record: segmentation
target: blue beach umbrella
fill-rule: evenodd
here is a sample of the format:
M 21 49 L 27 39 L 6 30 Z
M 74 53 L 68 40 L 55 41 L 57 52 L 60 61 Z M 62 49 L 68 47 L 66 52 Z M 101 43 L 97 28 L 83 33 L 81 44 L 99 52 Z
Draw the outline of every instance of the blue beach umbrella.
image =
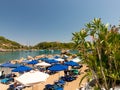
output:
M 32 65 L 39 63 L 38 60 L 33 60 L 27 63 L 28 64 L 34 64 Z
M 69 61 L 65 63 L 65 65 L 72 66 L 79 66 L 79 64 L 75 62 L 71 61 Z
M 16 68 L 22 65 L 20 64 L 11 64 L 10 66 L 9 64 L 9 68 Z
M 0 65 L 0 67 L 3 67 L 14 68 L 21 66 L 20 64 L 14 64 L 7 62 L 8 63 L 4 63 Z
M 57 59 L 61 57 L 60 56 L 56 56 L 53 58 Z
M 51 64 L 54 63 L 58 63 L 58 61 L 53 59 L 48 59 L 44 61 Z
M 32 68 L 27 66 L 20 66 L 12 70 L 12 72 L 23 72 L 32 70 Z
M 54 65 L 49 68 L 48 69 L 48 70 L 53 71 L 58 71 L 67 70 L 68 68 L 68 66 L 60 64 L 56 64 Z
M 1 64 L 0 67 L 7 67 L 12 64 L 8 62 Z

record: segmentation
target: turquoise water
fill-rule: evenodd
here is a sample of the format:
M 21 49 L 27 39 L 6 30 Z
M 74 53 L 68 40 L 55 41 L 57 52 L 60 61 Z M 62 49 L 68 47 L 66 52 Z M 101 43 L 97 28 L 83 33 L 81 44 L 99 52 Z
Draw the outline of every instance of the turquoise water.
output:
M 32 57 L 43 54 L 59 54 L 62 52 L 59 50 L 51 50 L 53 51 L 49 50 L 42 50 L 38 51 L 22 51 L 8 52 L 0 52 L 0 63 L 1 63 L 12 60 L 19 59 L 22 57 L 25 58 L 28 56 L 32 56 Z M 74 54 L 78 52 L 75 51 L 74 50 L 70 51 L 70 52 Z

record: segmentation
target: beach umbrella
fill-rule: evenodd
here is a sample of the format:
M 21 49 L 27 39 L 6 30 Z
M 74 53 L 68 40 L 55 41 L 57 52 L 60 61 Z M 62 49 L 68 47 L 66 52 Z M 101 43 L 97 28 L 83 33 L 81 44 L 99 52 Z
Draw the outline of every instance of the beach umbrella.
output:
M 60 56 L 54 56 L 55 60 L 56 59 L 60 58 Z
M 27 63 L 31 61 L 29 60 L 22 60 L 21 64 L 22 63 Z
M 33 65 L 39 63 L 38 60 L 33 60 L 27 63 L 28 64 L 32 64 Z
M 11 64 L 10 66 L 9 64 L 9 68 L 16 68 L 22 65 L 20 64 Z
M 14 68 L 21 66 L 20 64 L 14 64 L 7 62 L 8 63 L 4 63 L 0 65 L 0 67 L 3 67 Z
M 48 67 L 46 66 L 51 66 L 51 64 L 44 62 L 40 62 L 42 63 L 37 63 L 36 66 L 45 66 Z
M 46 81 L 49 76 L 48 74 L 38 71 L 31 71 L 26 73 L 25 73 L 17 78 L 15 78 L 15 80 L 22 84 L 27 85 L 31 85 L 35 84 Z
M 48 59 L 44 61 L 51 64 L 54 63 L 58 63 L 58 61 L 54 59 Z
M 67 70 L 68 68 L 68 66 L 60 64 L 56 64 L 48 68 L 48 70 L 53 71 L 58 71 Z
M 64 65 L 73 66 L 79 66 L 79 64 L 73 61 L 69 61 L 64 63 L 66 64 Z
M 66 59 L 70 56 L 65 55 L 61 58 Z
M 32 68 L 27 66 L 20 66 L 12 70 L 12 72 L 23 72 L 32 70 Z
M 61 64 L 54 64 L 54 65 L 48 68 L 48 70 L 53 71 L 51 72 L 61 71 L 68 70 L 68 66 Z M 62 72 L 59 72 L 58 75 L 58 77 L 62 76 L 59 74 Z
M 64 61 L 64 59 L 60 58 L 54 60 L 58 61 Z
M 13 63 L 7 62 L 2 64 L 1 63 L 0 67 L 7 67 Z
M 81 61 L 78 57 L 73 59 L 71 60 L 75 62 L 80 62 Z

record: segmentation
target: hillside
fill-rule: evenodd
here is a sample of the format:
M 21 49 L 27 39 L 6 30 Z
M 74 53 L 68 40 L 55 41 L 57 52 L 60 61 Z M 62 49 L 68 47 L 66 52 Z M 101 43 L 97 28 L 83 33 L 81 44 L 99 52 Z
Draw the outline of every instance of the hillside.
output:
M 68 43 L 54 42 L 43 42 L 39 43 L 32 48 L 41 49 L 73 49 L 74 47 L 74 43 Z
M 6 37 L 0 36 L 0 48 L 1 50 L 6 49 L 20 49 L 18 48 L 22 47 L 22 45 L 16 42 L 5 38 Z
M 29 46 L 24 46 L 14 41 L 8 39 L 2 36 L 0 36 L 0 51 L 4 51 L 9 50 L 7 51 L 11 50 L 9 51 L 13 50 L 18 49 L 26 50 L 31 49 L 73 49 L 74 47 L 74 43 L 69 42 L 69 43 L 54 42 L 41 42 L 34 46 L 31 46 L 27 47 Z

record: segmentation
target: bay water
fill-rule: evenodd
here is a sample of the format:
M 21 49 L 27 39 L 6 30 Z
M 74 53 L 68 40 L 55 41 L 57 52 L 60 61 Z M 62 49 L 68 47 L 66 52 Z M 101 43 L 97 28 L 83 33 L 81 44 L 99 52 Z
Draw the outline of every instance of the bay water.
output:
M 21 51 L 7 52 L 0 52 L 0 63 L 2 63 L 12 60 L 19 59 L 23 57 L 23 58 L 27 58 L 28 56 L 32 56 L 33 57 L 38 55 L 47 54 L 45 55 L 52 54 L 59 54 L 62 52 L 59 50 L 43 50 L 31 51 L 27 50 L 25 51 Z M 78 52 L 75 50 L 71 50 L 70 53 L 76 54 Z

